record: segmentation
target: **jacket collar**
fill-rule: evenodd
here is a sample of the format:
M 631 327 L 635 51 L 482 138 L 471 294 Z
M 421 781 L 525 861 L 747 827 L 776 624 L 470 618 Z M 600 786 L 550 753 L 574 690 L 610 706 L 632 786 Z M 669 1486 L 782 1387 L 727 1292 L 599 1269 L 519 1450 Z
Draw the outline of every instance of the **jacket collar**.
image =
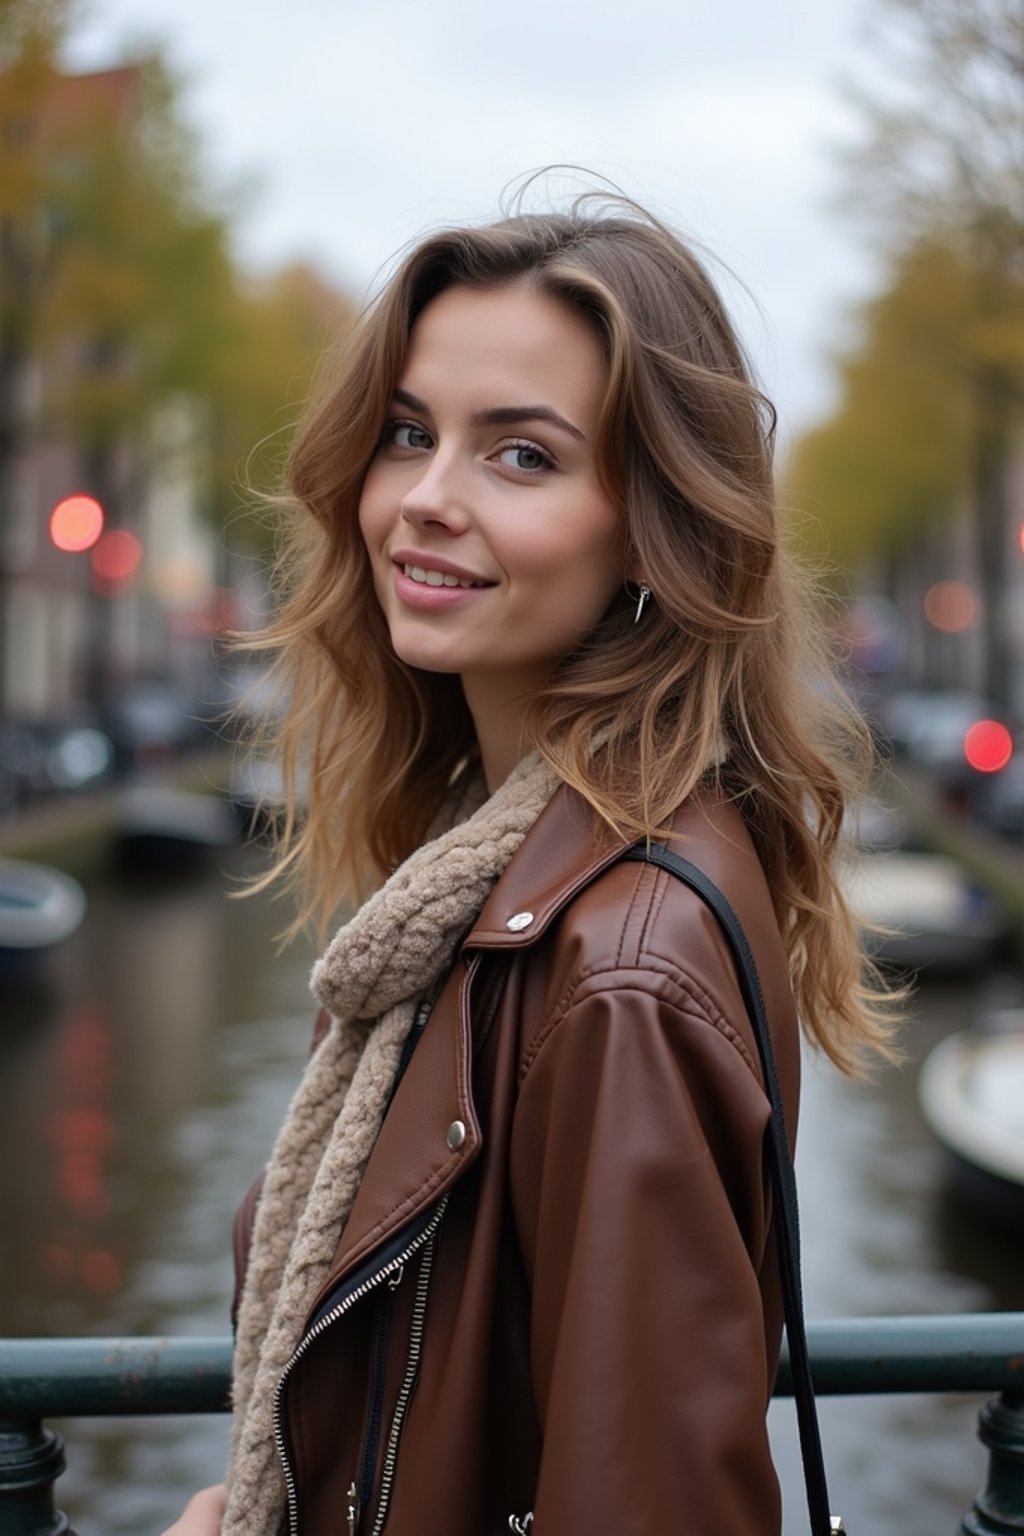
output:
M 560 785 L 497 881 L 464 942 L 464 949 L 513 950 L 529 946 L 541 938 L 554 918 L 575 894 L 621 855 L 630 842 L 606 827 L 579 793 L 566 785 Z

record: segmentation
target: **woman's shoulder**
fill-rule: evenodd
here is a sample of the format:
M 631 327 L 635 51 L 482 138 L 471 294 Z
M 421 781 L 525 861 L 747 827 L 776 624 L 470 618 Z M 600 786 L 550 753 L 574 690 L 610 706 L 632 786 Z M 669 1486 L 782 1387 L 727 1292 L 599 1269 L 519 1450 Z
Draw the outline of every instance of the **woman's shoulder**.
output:
M 544 999 L 541 1011 L 549 1028 L 556 1010 L 565 1011 L 587 997 L 616 990 L 645 993 L 656 1003 L 704 1010 L 708 1018 L 726 1019 L 747 1040 L 749 1031 L 730 951 L 713 913 L 696 891 L 653 865 L 622 858 L 629 844 L 596 829 L 589 808 L 575 792 L 564 787 L 557 792 L 496 884 L 468 940 L 470 946 L 517 952 L 532 974 L 531 996 Z M 668 846 L 702 870 L 721 890 L 737 914 L 753 950 L 774 1033 L 796 1034 L 786 957 L 769 890 L 753 843 L 737 806 L 717 794 L 701 791 L 689 798 L 674 815 Z
M 729 944 L 714 912 L 694 889 L 655 864 L 624 858 L 628 843 L 585 845 L 578 805 L 569 800 L 560 808 L 553 804 L 530 835 L 535 845 L 518 871 L 510 864 L 481 915 L 481 947 L 510 950 L 521 975 L 509 994 L 516 999 L 520 1084 L 543 1082 L 567 1062 L 590 1062 L 611 1052 L 618 1074 L 632 1060 L 673 1063 L 678 1080 L 699 1081 L 703 1098 L 756 1120 L 765 1112 L 760 1052 Z M 795 1124 L 800 1072 L 799 1032 L 785 949 L 756 849 L 738 808 L 720 797 L 700 792 L 677 811 L 667 844 L 713 880 L 738 916 L 755 957 L 788 1118 Z
M 736 989 L 735 967 L 716 916 L 699 893 L 675 875 L 648 861 L 618 858 L 564 906 L 559 929 L 559 946 L 584 972 L 628 975 L 630 985 L 652 985 L 665 992 L 661 977 L 692 995 L 706 997 L 710 1008 L 724 998 L 732 1005 Z M 678 810 L 663 845 L 709 877 L 736 913 L 749 941 L 766 991 L 781 999 L 789 996 L 788 965 L 768 885 L 748 830 L 736 806 L 719 797 L 698 792 Z

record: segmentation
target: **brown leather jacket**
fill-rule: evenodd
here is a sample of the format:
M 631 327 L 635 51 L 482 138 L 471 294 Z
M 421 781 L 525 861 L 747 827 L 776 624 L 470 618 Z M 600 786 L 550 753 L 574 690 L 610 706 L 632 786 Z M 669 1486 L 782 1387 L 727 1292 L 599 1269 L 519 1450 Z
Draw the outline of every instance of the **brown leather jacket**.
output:
M 770 1536 L 780 1529 L 779 1495 L 764 1424 L 781 1335 L 781 1308 L 763 1143 L 768 1111 L 751 1031 L 731 961 L 713 915 L 686 886 L 648 864 L 616 862 L 622 845 L 597 841 L 581 800 L 560 789 L 493 889 L 432 1011 L 394 1095 L 319 1300 L 281 1391 L 281 1429 L 290 1488 L 290 1529 L 312 1536 L 407 1536 L 593 1536 Z M 722 887 L 745 927 L 760 970 L 791 1131 L 795 1124 L 799 1063 L 796 1020 L 783 951 L 765 880 L 740 817 L 732 806 L 693 800 L 676 817 L 677 847 Z M 240 1213 L 242 1266 L 253 1202 Z

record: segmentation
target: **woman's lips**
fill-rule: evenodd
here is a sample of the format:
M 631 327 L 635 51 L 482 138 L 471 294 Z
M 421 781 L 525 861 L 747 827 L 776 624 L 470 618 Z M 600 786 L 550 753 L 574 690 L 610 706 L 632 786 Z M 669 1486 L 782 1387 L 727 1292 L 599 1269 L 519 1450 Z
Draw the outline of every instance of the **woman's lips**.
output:
M 430 585 L 422 581 L 417 581 L 406 575 L 403 565 L 395 565 L 395 590 L 399 600 L 411 607 L 424 611 L 437 611 L 459 606 L 468 601 L 478 598 L 490 589 L 490 585 L 484 585 L 467 587 L 461 586 Z
M 422 551 L 409 546 L 390 551 L 389 558 L 393 564 L 408 571 L 413 570 L 422 575 L 429 573 L 435 576 L 451 577 L 481 585 L 492 585 L 493 583 L 475 571 L 457 564 L 438 552 Z

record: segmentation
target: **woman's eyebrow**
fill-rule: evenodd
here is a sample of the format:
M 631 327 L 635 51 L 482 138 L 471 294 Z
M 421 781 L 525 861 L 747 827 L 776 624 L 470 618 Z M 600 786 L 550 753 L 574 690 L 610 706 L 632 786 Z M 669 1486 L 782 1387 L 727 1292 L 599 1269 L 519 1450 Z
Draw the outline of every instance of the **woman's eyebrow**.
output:
M 428 404 L 407 390 L 399 386 L 394 389 L 392 397 L 393 401 L 427 416 L 431 414 Z
M 513 425 L 520 422 L 535 421 L 547 422 L 563 430 L 579 441 L 586 441 L 585 434 L 549 406 L 538 405 L 496 407 L 474 412 L 470 419 L 471 425 L 476 426 L 501 425 Z
M 585 434 L 552 408 L 545 405 L 531 405 L 494 407 L 474 412 L 470 418 L 470 424 L 475 427 L 494 425 L 510 425 L 530 421 L 543 421 L 560 428 L 579 441 L 586 442 Z M 408 408 L 429 416 L 430 409 L 426 402 L 402 387 L 397 387 L 393 393 L 393 399 Z

